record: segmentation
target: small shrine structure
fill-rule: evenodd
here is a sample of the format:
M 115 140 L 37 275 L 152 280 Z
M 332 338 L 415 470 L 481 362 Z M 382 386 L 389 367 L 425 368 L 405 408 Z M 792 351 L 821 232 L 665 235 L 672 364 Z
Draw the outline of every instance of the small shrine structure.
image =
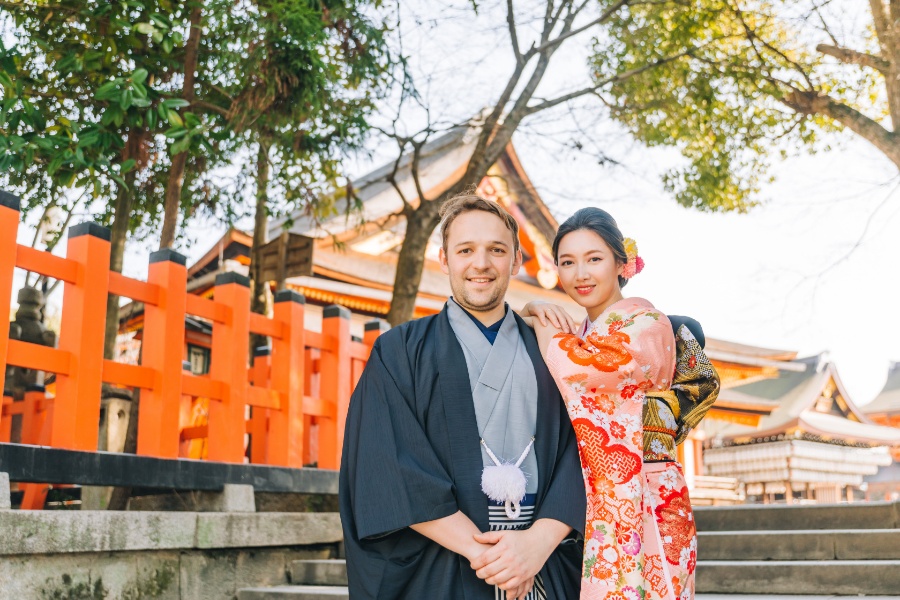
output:
M 874 475 L 891 464 L 890 448 L 900 446 L 900 429 L 876 424 L 855 405 L 844 387 L 834 365 L 824 354 L 803 358 L 783 354 L 756 359 L 761 370 L 758 377 L 750 377 L 742 381 L 729 380 L 727 368 L 721 368 L 726 385 L 715 410 L 720 411 L 737 404 L 746 411 L 759 410 L 758 417 L 741 422 L 745 417 L 732 419 L 730 423 L 720 419 L 709 419 L 702 424 L 706 439 L 703 455 L 705 471 L 711 475 L 737 478 L 744 483 L 747 496 L 767 502 L 800 500 L 822 502 L 852 501 L 866 497 L 865 477 Z

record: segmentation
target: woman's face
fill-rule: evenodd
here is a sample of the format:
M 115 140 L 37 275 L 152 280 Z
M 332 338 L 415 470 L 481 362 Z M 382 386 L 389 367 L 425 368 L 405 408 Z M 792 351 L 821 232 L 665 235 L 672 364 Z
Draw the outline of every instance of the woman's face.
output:
M 618 262 L 612 250 L 602 237 L 592 231 L 582 229 L 567 234 L 560 241 L 558 252 L 558 270 L 560 283 L 567 294 L 580 305 L 586 309 L 591 320 L 596 319 L 608 306 L 622 299 L 618 278 L 625 266 Z

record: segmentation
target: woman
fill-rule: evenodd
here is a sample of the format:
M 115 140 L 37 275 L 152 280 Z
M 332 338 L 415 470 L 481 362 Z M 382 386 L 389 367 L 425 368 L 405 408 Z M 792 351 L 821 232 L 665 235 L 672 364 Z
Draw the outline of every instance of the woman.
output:
M 583 208 L 561 225 L 552 247 L 562 287 L 588 314 L 578 333 L 565 333 L 574 325 L 564 322 L 562 309 L 544 303 L 527 305 L 522 315 L 531 318 L 544 357 L 562 395 L 579 442 L 588 502 L 581 599 L 626 598 L 633 600 L 693 598 L 696 557 L 696 531 L 684 478 L 676 459 L 676 446 L 701 419 L 718 396 L 718 376 L 688 328 L 682 324 L 675 333 L 668 318 L 642 298 L 623 298 L 621 288 L 644 267 L 633 241 L 624 239 L 613 217 L 598 208 Z M 550 323 L 561 325 L 562 332 Z

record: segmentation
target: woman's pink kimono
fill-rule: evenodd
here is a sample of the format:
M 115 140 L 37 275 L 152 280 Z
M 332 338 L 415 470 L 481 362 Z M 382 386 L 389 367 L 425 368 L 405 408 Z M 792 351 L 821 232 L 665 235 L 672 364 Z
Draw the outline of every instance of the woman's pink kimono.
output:
M 584 338 L 570 334 L 555 335 L 547 352 L 547 364 L 560 389 L 578 439 L 587 493 L 587 513 L 581 599 L 675 600 L 693 598 L 696 557 L 696 531 L 685 481 L 679 465 L 674 462 L 643 463 L 643 435 L 642 412 L 646 391 L 669 390 L 676 366 L 676 345 L 670 321 L 643 298 L 626 298 L 609 307 L 593 324 Z

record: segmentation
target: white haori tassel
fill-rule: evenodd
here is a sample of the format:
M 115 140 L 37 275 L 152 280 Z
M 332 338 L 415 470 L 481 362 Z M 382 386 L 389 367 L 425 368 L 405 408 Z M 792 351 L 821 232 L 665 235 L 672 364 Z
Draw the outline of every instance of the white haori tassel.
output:
M 490 458 L 494 462 L 494 466 L 484 467 L 482 478 L 482 491 L 493 501 L 505 504 L 506 515 L 511 519 L 517 519 L 521 513 L 521 503 L 526 494 L 526 476 L 520 467 L 529 453 L 534 443 L 533 436 L 526 449 L 515 463 L 505 463 L 500 461 L 491 450 L 482 438 L 481 442 Z

